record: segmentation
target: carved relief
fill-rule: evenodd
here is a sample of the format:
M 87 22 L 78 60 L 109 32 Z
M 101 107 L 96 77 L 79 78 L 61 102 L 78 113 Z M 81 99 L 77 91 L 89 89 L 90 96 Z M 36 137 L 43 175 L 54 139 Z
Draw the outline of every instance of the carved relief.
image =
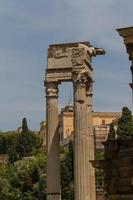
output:
M 90 75 L 89 71 L 85 70 L 87 69 L 83 69 L 79 71 L 77 70 L 74 71 L 73 69 L 73 82 L 78 83 L 82 85 L 88 85 L 92 79 Z
M 78 48 L 80 47 L 76 48 L 72 48 L 72 57 L 71 61 L 73 66 L 79 66 L 83 65 L 85 61 L 84 52 L 84 48 Z
M 56 84 L 55 86 L 51 87 L 53 86 L 46 86 L 46 96 L 53 97 L 55 96 L 56 98 L 58 95 L 58 87 Z
M 66 47 L 62 48 L 56 48 L 52 47 L 54 48 L 49 48 L 48 53 L 48 58 L 55 58 L 56 59 L 68 57 L 68 53 L 70 50 L 70 48 L 64 48 Z
M 76 102 L 83 103 L 85 100 L 86 102 L 86 98 L 87 92 L 88 92 L 90 96 L 91 91 L 92 93 L 92 88 L 93 82 L 87 70 L 83 69 L 79 71 L 74 70 L 76 71 L 73 72 L 73 81 L 76 93 Z
M 97 48 L 90 46 L 90 47 L 80 43 L 79 46 L 79 47 L 83 48 L 88 52 L 90 56 L 102 55 L 105 54 L 105 50 L 101 48 Z
M 79 46 L 80 48 L 84 48 L 85 51 L 91 56 L 95 56 L 96 54 L 96 49 L 94 47 L 90 47 L 80 43 Z
M 83 44 L 79 44 L 78 47 L 72 48 L 72 59 L 71 59 L 73 67 L 74 66 L 80 66 L 84 64 L 85 61 L 86 63 L 86 61 L 90 63 L 91 59 L 92 56 L 101 55 L 105 53 L 103 49 L 91 47 L 90 45 L 90 47 Z
M 77 78 L 77 84 L 80 84 L 82 86 L 86 86 L 88 81 L 88 76 L 87 78 L 86 74 L 79 74 Z

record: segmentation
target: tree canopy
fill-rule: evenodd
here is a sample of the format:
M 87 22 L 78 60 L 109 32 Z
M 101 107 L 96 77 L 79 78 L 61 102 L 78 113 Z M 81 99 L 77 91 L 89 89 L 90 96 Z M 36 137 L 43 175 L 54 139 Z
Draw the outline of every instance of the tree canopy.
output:
M 26 133 L 27 131 L 28 133 L 28 127 L 26 118 L 23 118 L 22 123 L 22 132 Z
M 9 162 L 12 163 L 18 160 L 24 158 L 22 157 L 30 156 L 36 154 L 41 147 L 42 145 L 42 141 L 40 137 L 33 132 L 28 130 L 28 132 L 24 132 L 18 133 L 19 132 L 0 133 L 0 154 L 8 154 L 9 156 Z
M 108 139 L 109 140 L 115 140 L 116 138 L 116 133 L 113 123 L 111 123 L 109 128 Z
M 122 115 L 120 119 L 119 118 L 118 123 L 117 132 L 116 132 L 118 140 L 124 140 L 133 138 L 133 125 L 132 114 L 130 110 L 126 107 L 123 107 L 122 111 Z
M 14 162 L 14 164 L 10 164 L 8 168 L 6 169 L 1 169 L 0 180 L 0 199 L 3 200 L 22 200 L 20 199 L 27 200 L 45 200 L 46 198 L 46 173 L 44 169 L 46 168 L 46 160 L 43 153 L 40 153 L 35 156 L 27 157 L 26 157 L 21 160 Z
M 74 171 L 73 166 L 74 168 L 74 163 L 73 156 L 74 158 L 73 151 L 73 143 L 70 141 L 69 145 L 67 147 L 63 147 L 61 155 L 62 155 L 61 160 L 61 177 L 62 193 L 62 199 L 65 200 L 73 200 L 74 198 Z

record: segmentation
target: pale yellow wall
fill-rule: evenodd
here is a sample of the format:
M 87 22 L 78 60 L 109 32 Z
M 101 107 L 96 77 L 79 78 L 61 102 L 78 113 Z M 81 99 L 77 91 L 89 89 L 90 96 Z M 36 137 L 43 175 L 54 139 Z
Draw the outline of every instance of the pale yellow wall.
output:
M 102 125 L 102 120 L 105 120 L 105 125 L 108 125 L 113 121 L 121 116 L 121 113 L 117 112 L 93 112 L 93 126 L 96 127 L 96 137 L 102 137 L 103 134 L 106 139 L 105 133 L 106 135 L 108 131 L 108 127 Z M 60 139 L 62 140 L 66 138 L 72 134 L 74 129 L 73 124 L 73 112 L 61 112 L 61 114 L 59 116 L 60 127 L 59 129 L 60 135 Z M 43 135 L 43 139 L 44 139 L 46 143 L 46 123 L 44 122 L 43 121 L 40 125 L 41 129 L 40 130 L 40 134 Z
M 74 128 L 73 127 L 73 113 L 67 113 L 69 114 L 65 113 L 64 112 L 63 119 L 63 134 L 64 138 L 67 137 L 72 134 Z
M 112 116 L 108 117 L 104 117 L 100 116 L 102 117 L 93 117 L 93 126 L 98 126 L 102 125 L 102 121 L 104 120 L 105 121 L 105 125 L 112 123 L 112 121 L 113 121 L 117 118 Z M 104 124 L 103 123 L 103 125 L 104 125 Z
M 121 113 L 115 112 L 94 112 L 93 115 L 93 126 L 101 126 L 103 125 L 104 127 L 103 120 L 105 121 L 105 125 L 107 125 L 111 123 L 117 118 L 120 117 Z M 74 128 L 73 127 L 73 113 L 71 112 L 63 112 L 60 117 L 60 120 L 64 121 L 63 122 L 62 124 L 63 138 L 65 138 L 72 134 Z

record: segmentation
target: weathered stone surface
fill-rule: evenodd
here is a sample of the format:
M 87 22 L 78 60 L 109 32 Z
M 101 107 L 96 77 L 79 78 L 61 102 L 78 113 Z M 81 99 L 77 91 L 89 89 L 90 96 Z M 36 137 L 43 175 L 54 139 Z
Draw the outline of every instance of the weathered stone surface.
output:
M 46 100 L 47 108 L 46 106 L 47 130 L 47 136 L 46 134 L 47 140 L 47 184 L 47 199 L 50 200 L 59 200 L 61 199 L 61 195 L 60 176 L 60 158 L 59 151 L 60 151 L 59 147 L 59 143 L 58 124 L 58 84 L 56 83 L 50 83 L 46 84 Z
M 75 146 L 74 147 L 74 161 L 75 159 L 74 165 L 75 181 L 74 179 L 75 189 L 75 200 L 84 200 L 90 200 L 91 198 L 91 182 L 90 180 L 91 176 L 89 164 L 89 148 L 90 150 L 89 143 L 89 135 L 87 129 L 87 118 L 86 97 L 86 84 L 87 80 L 86 76 L 82 74 L 80 77 L 78 73 L 76 73 L 77 75 L 77 79 L 75 79 L 76 74 L 75 76 L 74 74 L 74 116 L 75 114 L 74 123 L 74 128 L 75 132 L 74 139 Z
M 91 46 L 89 42 L 85 42 L 81 43 L 58 44 L 54 45 L 50 45 L 48 52 L 48 65 L 46 70 L 45 81 L 46 88 L 47 114 L 47 180 L 47 200 L 60 200 L 60 172 L 59 149 L 59 144 L 58 121 L 58 108 L 57 104 L 58 90 L 57 85 L 63 81 L 72 81 L 74 88 L 74 154 L 74 174 L 75 192 L 74 196 L 75 200 L 95 200 L 96 196 L 95 187 L 95 170 L 91 164 L 90 160 L 94 160 L 94 141 L 92 117 L 92 95 L 93 73 L 92 74 L 93 69 L 91 64 L 92 56 L 101 55 L 105 53 L 103 49 L 95 48 Z M 89 118 L 89 124 L 88 121 L 88 116 Z
M 133 184 L 132 180 L 133 174 L 133 154 L 130 153 L 130 149 L 132 153 L 133 144 L 133 140 L 129 140 L 119 141 L 115 140 L 113 141 L 109 141 L 105 143 L 105 158 L 106 156 L 105 163 L 105 184 L 107 193 L 111 195 L 112 196 L 108 199 L 113 199 L 115 200 L 120 199 L 116 197 L 120 195 L 118 194 L 121 194 L 121 199 L 124 199 L 125 196 L 128 195 L 133 197 Z M 114 145 L 115 149 L 115 155 L 114 153 L 114 149 L 112 148 Z M 112 158 L 111 156 L 112 153 Z
M 128 55 L 129 53 L 129 58 L 133 63 L 133 27 L 129 27 L 125 28 L 121 28 L 116 30 L 119 32 L 120 36 L 122 36 L 124 40 L 125 45 L 126 45 Z
M 124 195 L 118 194 L 120 195 L 109 195 L 111 196 L 107 199 L 110 200 L 132 200 L 133 198 L 133 194 L 130 195 L 126 194 L 128 195 Z
M 130 59 L 132 63 L 131 64 L 130 71 L 131 69 L 132 78 L 132 82 L 130 83 L 129 84 L 132 90 L 133 90 L 133 27 L 129 27 L 125 28 L 117 29 L 117 30 L 120 35 L 121 36 L 123 37 L 127 52 L 129 55 L 129 61 Z

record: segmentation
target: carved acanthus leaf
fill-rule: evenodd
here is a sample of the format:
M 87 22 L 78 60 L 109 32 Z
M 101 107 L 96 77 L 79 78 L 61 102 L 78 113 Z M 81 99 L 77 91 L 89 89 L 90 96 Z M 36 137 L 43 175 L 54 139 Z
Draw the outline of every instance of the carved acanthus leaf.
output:
M 46 87 L 46 96 L 48 96 L 52 97 L 53 96 L 57 97 L 58 95 L 58 87 Z
M 90 75 L 87 70 L 84 69 L 79 72 L 75 71 L 73 73 L 73 80 L 76 84 L 80 84 L 84 86 L 84 85 L 88 86 L 86 85 L 90 84 L 91 80 L 92 80 L 90 76 Z

